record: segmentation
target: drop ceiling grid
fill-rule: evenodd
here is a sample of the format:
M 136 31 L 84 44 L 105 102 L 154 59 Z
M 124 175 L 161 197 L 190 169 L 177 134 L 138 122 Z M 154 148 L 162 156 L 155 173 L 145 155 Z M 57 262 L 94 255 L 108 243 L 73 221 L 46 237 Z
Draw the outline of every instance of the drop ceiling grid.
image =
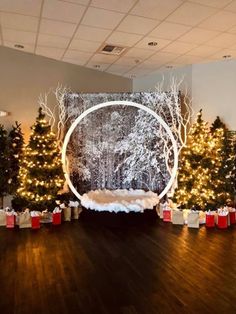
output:
M 126 76 L 136 71 L 138 75 L 149 73 L 169 64 L 184 64 L 184 60 L 188 60 L 193 63 L 198 59 L 203 61 L 220 59 L 220 54 L 227 54 L 227 50 L 231 52 L 233 58 L 236 54 L 236 19 L 234 24 L 234 14 L 236 18 L 236 1 L 234 0 L 224 0 L 223 2 L 218 0 L 190 0 L 186 1 L 182 0 L 165 0 L 165 3 L 171 1 L 180 4 L 162 19 L 155 19 L 149 16 L 143 11 L 135 12 L 137 5 L 140 1 L 136 0 L 130 0 L 123 3 L 119 1 L 101 0 L 34 0 L 35 6 L 27 5 L 33 1 L 27 0 L 15 0 L 15 7 L 13 6 L 14 2 L 8 2 L 5 0 L 0 0 L 0 44 L 2 38 L 2 45 L 9 46 L 13 48 L 15 43 L 21 43 L 26 46 L 25 51 L 31 51 L 37 54 L 42 54 L 52 58 L 67 62 L 75 63 L 91 67 L 93 67 L 97 55 L 95 45 L 89 44 L 96 41 L 88 38 L 87 45 L 91 51 L 87 52 L 80 50 L 79 41 L 77 37 L 77 32 L 80 26 L 85 26 L 83 19 L 90 8 L 92 8 L 109 13 L 114 11 L 121 18 L 112 29 L 106 28 L 98 28 L 109 31 L 104 41 L 107 42 L 112 35 L 119 33 L 120 34 L 135 35 L 135 29 L 128 33 L 128 29 L 123 22 L 132 19 L 143 21 L 147 20 L 150 23 L 145 32 L 140 28 L 136 35 L 137 41 L 128 47 L 127 52 L 142 46 L 143 42 L 150 37 L 158 42 L 165 40 L 165 38 L 159 38 L 155 35 L 151 35 L 153 31 L 164 22 L 171 24 L 173 19 L 177 12 L 177 25 L 182 25 L 186 27 L 186 31 L 175 37 L 175 39 L 168 39 L 161 49 L 157 46 L 156 50 L 144 57 L 142 52 L 141 57 L 130 57 L 123 55 L 108 62 L 101 62 L 101 70 L 111 72 L 117 69 L 117 73 Z M 208 45 L 208 39 L 204 42 L 196 44 L 191 47 L 190 43 L 184 41 L 184 36 L 196 28 L 207 31 L 211 30 L 210 24 L 211 18 L 223 12 L 227 15 L 227 11 L 233 22 L 228 21 L 227 29 L 218 31 L 217 35 L 210 40 Z M 24 31 L 15 28 L 7 27 L 3 27 L 1 20 L 1 15 L 5 13 L 12 14 L 39 19 L 36 32 Z M 200 20 L 192 25 L 187 25 L 179 21 L 178 10 L 182 11 L 187 7 L 192 7 L 191 4 L 202 12 L 205 18 L 197 18 Z M 75 17 L 80 13 L 74 13 L 68 17 L 61 9 L 58 19 L 52 8 L 52 2 L 60 8 L 80 8 L 83 12 L 79 20 L 75 21 Z M 56 30 L 56 25 L 64 26 L 68 26 L 68 31 L 62 34 L 62 29 L 58 29 L 59 34 L 45 34 L 41 29 L 41 25 L 48 21 L 49 25 L 53 22 Z M 177 56 L 168 62 L 160 60 L 158 63 L 154 56 L 159 57 L 158 53 L 166 53 L 175 47 L 182 47 Z M 67 53 L 72 51 L 76 56 L 76 51 L 81 59 L 71 58 L 66 58 Z M 43 14 L 45 3 L 50 4 L 50 13 Z M 126 60 L 130 58 L 131 64 L 122 64 L 122 60 Z M 19 36 L 25 36 L 25 40 L 19 38 L 19 42 L 13 42 Z M 71 44 L 78 42 L 78 49 Z M 141 61 L 137 64 L 134 62 L 137 58 Z M 116 8 L 111 7 L 111 3 L 115 3 Z M 152 1 L 160 4 L 160 0 Z M 86 25 L 86 27 L 94 28 L 92 26 Z M 208 13 L 203 12 L 203 7 Z M 6 34 L 12 37 L 6 38 Z M 153 61 L 153 69 L 150 68 Z M 103 45 L 101 39 L 99 44 Z M 223 42 L 228 42 L 227 46 Z M 148 51 L 148 46 L 144 48 Z M 227 36 L 231 33 L 231 37 Z

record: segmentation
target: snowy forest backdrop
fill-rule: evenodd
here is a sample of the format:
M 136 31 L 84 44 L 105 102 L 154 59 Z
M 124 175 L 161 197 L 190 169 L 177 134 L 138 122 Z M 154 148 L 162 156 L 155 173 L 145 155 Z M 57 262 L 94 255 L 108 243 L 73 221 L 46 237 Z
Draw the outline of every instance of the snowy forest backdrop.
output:
M 67 155 L 69 163 L 69 169 L 73 183 L 77 190 L 81 193 L 97 189 L 138 189 L 151 190 L 157 192 L 162 191 L 170 177 L 171 169 L 173 162 L 173 153 L 171 149 L 171 142 L 165 130 L 151 115 L 142 110 L 132 107 L 119 105 L 105 108 L 104 108 L 90 114 L 82 120 L 73 133 L 68 146 Z M 176 91 L 172 92 L 134 93 L 120 93 L 108 94 L 104 93 L 90 94 L 81 94 L 71 93 L 66 95 L 65 105 L 67 118 L 66 131 L 77 117 L 85 110 L 97 104 L 109 101 L 127 100 L 142 104 L 154 110 L 171 128 L 175 136 L 178 126 L 178 115 L 181 110 L 180 103 L 180 94 Z

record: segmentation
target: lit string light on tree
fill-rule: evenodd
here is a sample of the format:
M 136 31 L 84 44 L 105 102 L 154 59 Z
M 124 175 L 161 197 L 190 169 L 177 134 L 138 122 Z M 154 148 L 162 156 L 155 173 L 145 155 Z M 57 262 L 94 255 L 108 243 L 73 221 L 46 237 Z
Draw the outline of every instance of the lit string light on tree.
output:
M 51 127 L 45 119 L 45 115 L 42 113 L 42 109 L 40 107 L 38 116 L 35 123 L 32 128 L 32 132 L 30 136 L 29 144 L 24 148 L 24 157 L 22 161 L 19 175 L 20 181 L 20 187 L 17 192 L 19 196 L 26 200 L 29 205 L 28 206 L 32 208 L 42 210 L 46 208 L 55 200 L 59 190 L 63 187 L 64 181 L 59 149 L 57 145 L 55 134 L 51 131 Z

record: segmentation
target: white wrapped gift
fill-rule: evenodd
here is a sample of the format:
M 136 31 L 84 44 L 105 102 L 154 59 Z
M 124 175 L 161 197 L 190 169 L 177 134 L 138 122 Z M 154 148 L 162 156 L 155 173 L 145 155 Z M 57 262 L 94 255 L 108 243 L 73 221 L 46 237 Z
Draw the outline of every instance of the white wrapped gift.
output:
M 172 223 L 176 225 L 184 225 L 184 216 L 183 211 L 177 209 L 173 209 L 172 212 Z
M 187 223 L 189 228 L 199 228 L 199 212 L 197 211 L 190 211 L 187 218 Z
M 6 226 L 6 211 L 4 209 L 0 209 L 0 226 Z

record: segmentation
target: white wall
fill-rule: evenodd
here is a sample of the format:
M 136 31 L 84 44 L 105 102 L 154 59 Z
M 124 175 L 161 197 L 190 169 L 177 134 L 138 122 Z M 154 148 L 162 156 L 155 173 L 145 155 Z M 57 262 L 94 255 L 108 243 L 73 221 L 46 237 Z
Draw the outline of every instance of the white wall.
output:
M 188 89 L 188 93 L 192 98 L 192 105 L 196 114 L 201 109 L 203 109 L 203 116 L 205 120 L 212 123 L 218 114 L 223 121 L 224 121 L 229 129 L 236 130 L 236 60 L 231 60 L 227 61 L 223 61 L 213 62 L 205 64 L 199 64 L 166 71 L 141 78 L 138 78 L 133 81 L 133 87 L 134 91 L 143 91 L 154 90 L 155 86 L 162 79 L 163 75 L 167 84 L 163 87 L 168 90 L 168 84 L 171 74 L 180 79 L 184 76 L 184 81 L 181 87 L 182 92 L 186 88 Z
M 229 129 L 236 130 L 236 60 L 225 61 L 227 60 L 219 62 L 213 62 L 206 64 L 192 65 L 192 93 L 194 110 L 197 111 L 202 108 L 204 119 L 210 122 L 214 121 L 217 115 L 225 122 Z
M 189 93 L 191 93 L 192 83 L 192 68 L 191 66 L 187 66 L 185 67 L 177 68 L 175 69 L 167 70 L 160 72 L 156 72 L 151 75 L 138 78 L 133 80 L 133 90 L 138 92 L 139 91 L 154 91 L 156 86 L 158 82 L 162 82 L 163 78 L 164 80 L 164 84 L 163 88 L 167 90 L 169 89 L 170 81 L 173 76 L 179 81 L 183 80 L 183 82 L 180 87 L 182 91 L 187 89 Z
M 28 137 L 30 130 L 30 126 L 34 123 L 37 113 L 38 105 L 37 101 L 40 93 L 45 93 L 51 88 L 56 87 L 58 83 L 71 88 L 72 91 L 79 92 L 127 92 L 132 91 L 132 80 L 119 76 L 67 63 L 62 62 L 39 56 L 19 51 L 4 47 L 0 47 L 0 110 L 10 111 L 10 115 L 5 118 L 0 118 L 0 123 L 9 128 L 16 120 L 22 123 L 24 134 Z

